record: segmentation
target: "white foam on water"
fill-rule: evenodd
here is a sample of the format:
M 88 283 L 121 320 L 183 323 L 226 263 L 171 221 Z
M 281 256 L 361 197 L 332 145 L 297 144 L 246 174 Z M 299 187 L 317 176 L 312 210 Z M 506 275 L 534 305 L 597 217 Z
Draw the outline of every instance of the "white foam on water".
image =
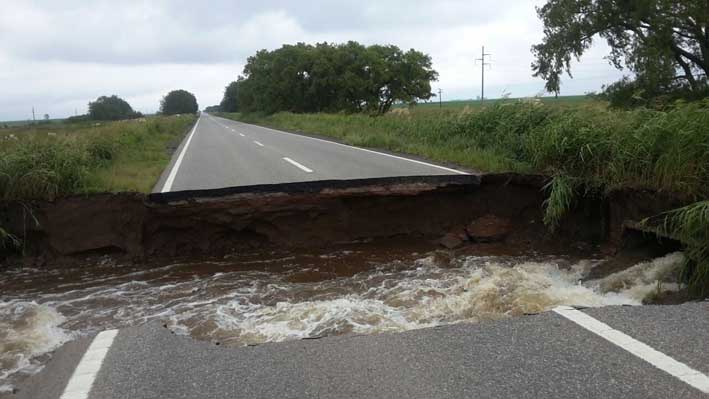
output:
M 51 307 L 34 302 L 16 301 L 0 302 L 0 383 L 7 392 L 13 389 L 11 384 L 5 382 L 9 376 L 19 372 L 31 374 L 40 371 L 43 365 L 35 359 L 55 349 L 72 338 L 72 334 L 58 326 L 66 320 L 61 314 Z
M 352 278 L 355 287 L 358 281 L 369 288 L 360 293 L 319 300 L 294 302 L 280 301 L 274 304 L 256 304 L 240 299 L 218 306 L 214 315 L 216 326 L 210 335 L 244 343 L 270 342 L 351 332 L 358 333 L 375 333 L 407 330 L 460 322 L 502 318 L 546 311 L 560 305 L 595 307 L 613 305 L 641 305 L 643 299 L 657 290 L 658 283 L 678 268 L 682 261 L 682 254 L 677 253 L 640 264 L 599 281 L 583 284 L 579 283 L 595 262 L 583 261 L 566 268 L 553 261 L 516 263 L 493 258 L 470 257 L 464 260 L 460 269 L 439 269 L 431 258 L 419 259 L 417 269 L 398 272 L 368 272 Z M 680 287 L 676 284 L 664 284 L 663 290 L 675 290 Z M 317 283 L 326 286 L 334 282 Z
M 683 263 L 684 257 L 681 252 L 677 252 L 646 262 L 642 262 L 622 271 L 610 275 L 591 284 L 598 290 L 605 293 L 617 292 L 618 294 L 635 300 L 639 302 L 651 295 L 659 290 L 668 291 L 676 291 L 680 289 L 679 284 L 665 282 L 671 278 L 673 274 L 677 273 L 679 265 Z
M 465 257 L 442 263 L 433 255 L 410 262 L 398 261 L 382 264 L 350 277 L 341 277 L 315 282 L 292 283 L 288 281 L 288 273 L 242 272 L 225 269 L 206 276 L 181 272 L 185 267 L 166 266 L 158 273 L 137 272 L 133 270 L 111 274 L 99 269 L 92 284 L 91 274 L 82 275 L 82 284 L 73 284 L 63 292 L 55 290 L 44 295 L 31 288 L 25 291 L 24 298 L 34 298 L 36 302 L 24 300 L 21 291 L 16 293 L 17 299 L 0 300 L 0 390 L 11 390 L 14 375 L 39 371 L 46 357 L 41 357 L 76 336 L 107 329 L 121 328 L 157 319 L 178 333 L 190 335 L 198 339 L 217 340 L 229 345 L 240 345 L 308 338 L 347 333 L 363 334 L 402 331 L 453 323 L 503 318 L 549 310 L 560 305 L 584 306 L 637 305 L 658 291 L 680 289 L 670 280 L 683 261 L 682 253 L 674 253 L 630 268 L 596 281 L 581 282 L 597 261 L 586 260 L 571 264 L 564 259 L 497 257 Z M 17 277 L 0 275 L 0 286 L 13 287 L 12 278 L 47 280 L 42 271 L 24 271 Z
M 219 329 L 238 332 L 241 343 L 273 342 L 346 333 L 365 333 L 408 330 L 422 327 L 421 323 L 407 319 L 399 309 L 386 305 L 382 300 L 365 299 L 353 296 L 348 296 L 342 298 L 294 303 L 280 302 L 272 306 L 255 305 L 232 303 L 220 306 L 215 315 Z

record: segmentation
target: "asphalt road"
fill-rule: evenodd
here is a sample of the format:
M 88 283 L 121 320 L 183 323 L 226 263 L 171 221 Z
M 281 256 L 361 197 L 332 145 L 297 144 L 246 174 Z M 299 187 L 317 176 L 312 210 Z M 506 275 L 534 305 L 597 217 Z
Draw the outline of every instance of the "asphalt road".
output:
M 86 397 L 91 399 L 132 398 L 506 398 L 701 398 L 708 397 L 698 389 L 554 312 L 475 324 L 461 324 L 406 332 L 368 336 L 346 336 L 261 345 L 254 347 L 227 348 L 174 335 L 159 325 L 151 324 L 119 331 Z M 584 310 L 582 314 L 591 316 L 704 373 L 708 372 L 709 356 L 709 301 L 675 306 L 611 307 Z M 47 367 L 20 387 L 17 398 L 57 399 L 90 340 L 69 343 L 57 352 Z
M 203 113 L 193 131 L 187 136 L 174 155 L 172 161 L 152 191 L 157 192 L 208 189 L 248 185 L 310 181 L 316 180 L 429 175 L 464 174 L 464 172 L 405 157 L 353 147 L 330 141 L 237 122 Z

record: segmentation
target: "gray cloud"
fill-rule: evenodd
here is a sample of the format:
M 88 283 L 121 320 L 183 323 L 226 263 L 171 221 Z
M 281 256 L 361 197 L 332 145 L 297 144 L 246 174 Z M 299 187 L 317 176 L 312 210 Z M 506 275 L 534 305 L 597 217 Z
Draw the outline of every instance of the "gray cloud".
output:
M 515 96 L 532 95 L 543 89 L 543 82 L 531 77 L 529 47 L 541 39 L 541 27 L 533 9 L 541 0 L 502 0 L 494 2 L 475 2 L 468 0 L 415 1 L 407 0 L 338 1 L 318 0 L 299 2 L 283 0 L 239 1 L 211 1 L 205 6 L 187 0 L 121 1 L 47 0 L 43 1 L 4 0 L 0 20 L 0 85 L 4 91 L 0 103 L 0 120 L 26 118 L 33 105 L 44 113 L 59 117 L 84 111 L 88 101 L 105 94 L 120 94 L 142 112 L 154 112 L 162 95 L 174 87 L 195 91 L 201 106 L 217 103 L 226 84 L 239 74 L 247 57 L 262 48 L 274 49 L 284 43 L 356 40 L 366 44 L 387 43 L 431 53 L 445 98 L 473 98 L 479 91 L 479 67 L 473 63 L 484 43 L 493 55 L 493 66 L 487 75 L 490 96 L 508 92 Z M 617 79 L 621 75 L 602 60 L 607 51 L 603 46 L 595 46 L 575 69 L 575 80 L 565 82 L 562 94 L 575 94 L 598 89 L 601 84 Z

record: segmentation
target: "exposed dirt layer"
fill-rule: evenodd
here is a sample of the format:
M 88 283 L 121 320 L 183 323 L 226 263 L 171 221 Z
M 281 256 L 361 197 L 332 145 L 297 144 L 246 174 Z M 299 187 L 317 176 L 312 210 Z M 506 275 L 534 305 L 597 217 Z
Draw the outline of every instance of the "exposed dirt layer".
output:
M 101 194 L 61 198 L 52 202 L 0 203 L 0 221 L 24 240 L 24 253 L 38 260 L 105 254 L 123 255 L 138 261 L 146 259 L 224 255 L 247 250 L 274 248 L 320 248 L 335 244 L 398 237 L 414 237 L 443 243 L 448 249 L 468 245 L 483 246 L 495 242 L 524 251 L 551 252 L 569 252 L 572 248 L 589 251 L 594 245 L 609 244 L 606 249 L 617 247 L 622 242 L 624 225 L 678 205 L 678 200 L 668 195 L 654 195 L 648 192 L 627 192 L 611 195 L 608 201 L 584 200 L 570 214 L 553 237 L 542 223 L 545 177 L 536 175 L 490 174 L 388 178 L 267 185 L 145 195 L 133 193 Z

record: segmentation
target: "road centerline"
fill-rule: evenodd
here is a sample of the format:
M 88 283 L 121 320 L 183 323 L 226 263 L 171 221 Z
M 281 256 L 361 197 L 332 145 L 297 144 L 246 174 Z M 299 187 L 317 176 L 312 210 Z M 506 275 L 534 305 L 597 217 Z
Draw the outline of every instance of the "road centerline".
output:
M 253 142 L 257 145 L 261 147 L 264 147 L 264 145 L 258 141 L 254 140 Z
M 373 150 L 332 141 L 288 132 L 257 125 L 247 124 L 248 125 L 274 132 L 279 134 L 283 134 L 295 136 L 302 138 L 321 142 L 357 150 L 391 158 L 410 162 L 447 171 L 452 173 L 464 175 L 469 175 L 470 173 L 426 162 L 404 157 Z
M 60 399 L 87 399 L 96 377 L 111 346 L 119 330 L 107 330 L 96 335 L 74 371 Z
M 709 393 L 709 376 L 706 375 L 673 358 L 626 334 L 572 307 L 566 306 L 558 306 L 553 311 L 589 331 L 599 336 L 661 370 L 673 376 L 704 393 Z
M 306 172 L 307 173 L 311 173 L 314 171 L 313 170 L 287 157 L 283 157 L 282 159 L 291 164 Z

